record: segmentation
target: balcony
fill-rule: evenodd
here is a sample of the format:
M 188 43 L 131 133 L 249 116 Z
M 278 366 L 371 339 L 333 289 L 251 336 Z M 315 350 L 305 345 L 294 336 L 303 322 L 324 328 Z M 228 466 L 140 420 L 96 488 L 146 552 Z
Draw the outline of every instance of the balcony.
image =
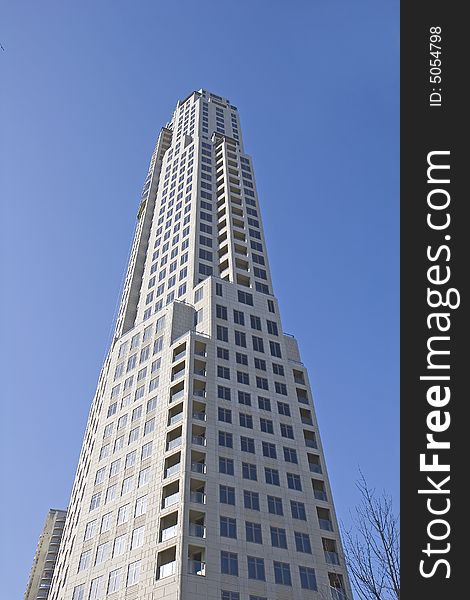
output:
M 206 377 L 206 369 L 196 369 L 195 368 L 194 373 L 199 376 Z
M 303 424 L 313 426 L 313 421 L 311 417 L 303 416 L 302 415 L 301 420 Z
M 178 437 L 168 441 L 167 443 L 166 450 L 169 451 L 181 445 L 182 439 L 182 437 L 180 436 Z
M 206 472 L 206 464 L 201 462 L 195 462 L 191 463 L 191 471 L 195 473 L 205 474 Z
M 184 347 L 184 349 L 180 351 L 176 354 L 174 354 L 173 358 L 173 362 L 177 362 L 178 361 L 184 357 L 186 353 L 186 349 Z
M 207 538 L 206 537 L 206 528 L 203 524 L 191 523 L 189 525 L 189 533 L 191 536 L 203 539 Z
M 205 576 L 206 563 L 196 560 L 189 559 L 188 562 L 188 573 L 192 575 L 203 576 Z
M 179 500 L 180 496 L 179 491 L 165 497 L 162 504 L 164 509 L 165 509 L 179 502 Z
M 197 397 L 200 397 L 205 398 L 206 396 L 206 389 L 194 389 L 193 391 L 193 395 Z
M 182 369 L 172 374 L 171 381 L 173 382 L 178 380 L 184 376 L 186 370 Z
M 175 574 L 176 570 L 176 564 L 177 564 L 176 560 L 171 562 L 164 564 L 159 567 L 158 575 L 158 579 L 162 579 Z
M 193 435 L 192 438 L 192 443 L 196 445 L 205 446 L 206 446 L 206 441 L 207 441 L 205 437 L 201 435 Z
M 199 411 L 197 412 L 193 412 L 193 418 L 200 421 L 206 421 L 206 413 L 203 411 Z
M 164 478 L 168 478 L 180 472 L 181 464 L 177 463 L 173 465 L 166 468 L 164 472 Z
M 196 490 L 192 490 L 190 493 L 190 501 L 199 504 L 205 504 L 206 502 L 206 496 L 204 492 L 202 491 Z
M 178 528 L 177 524 L 162 530 L 161 533 L 161 542 L 163 542 L 176 536 Z
M 333 600 L 348 600 L 346 594 L 346 593 L 343 589 L 339 588 L 331 587 L 331 593 Z
M 183 412 L 179 412 L 171 416 L 170 417 L 168 421 L 168 426 L 170 426 L 174 425 L 179 422 L 183 419 Z
M 325 491 L 317 489 L 314 489 L 314 497 L 318 500 L 325 501 L 326 503 L 327 499 L 327 496 Z
M 184 389 L 182 389 L 178 391 L 171 394 L 170 399 L 170 403 L 172 403 L 176 402 L 180 400 L 184 397 Z
M 310 461 L 309 466 L 309 468 L 311 472 L 319 474 L 322 474 L 322 470 L 320 465 L 316 463 L 311 463 Z
M 339 565 L 340 565 L 339 557 L 337 553 L 338 552 L 330 551 L 325 551 L 324 553 L 326 562 L 330 564 Z
M 318 518 L 320 528 L 324 530 L 330 531 L 334 531 L 332 522 L 330 520 L 322 518 Z

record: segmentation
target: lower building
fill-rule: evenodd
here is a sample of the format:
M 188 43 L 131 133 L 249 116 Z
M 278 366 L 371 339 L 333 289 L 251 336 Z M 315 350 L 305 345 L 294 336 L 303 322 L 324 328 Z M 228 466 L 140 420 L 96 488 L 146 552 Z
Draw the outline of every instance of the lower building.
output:
M 45 522 L 43 530 L 39 539 L 26 591 L 24 597 L 25 600 L 42 600 L 48 597 L 50 586 L 65 523 L 67 511 L 58 509 L 50 509 Z

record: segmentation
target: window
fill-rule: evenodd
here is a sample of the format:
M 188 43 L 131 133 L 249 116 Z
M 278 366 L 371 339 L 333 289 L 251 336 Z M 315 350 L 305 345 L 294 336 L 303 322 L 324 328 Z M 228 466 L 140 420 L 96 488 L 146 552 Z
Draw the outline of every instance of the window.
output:
M 216 295 L 222 297 L 223 295 L 223 291 L 222 284 L 220 283 L 216 283 L 215 286 L 215 291 Z M 213 246 L 211 240 L 208 240 L 211 242 L 210 245 Z
M 105 479 L 106 467 L 102 467 L 96 472 L 95 479 L 95 485 L 102 483 L 104 480 Z
M 239 391 L 238 392 L 238 400 L 239 404 L 245 405 L 247 406 L 251 406 L 251 394 L 247 392 Z
M 108 542 L 98 545 L 96 555 L 95 562 L 95 566 L 100 564 L 108 559 L 110 552 L 111 546 L 111 542 Z
M 139 427 L 136 427 L 131 430 L 129 434 L 129 444 L 130 444 L 137 440 L 139 436 Z
M 260 427 L 261 431 L 266 433 L 273 434 L 274 432 L 273 426 L 273 422 L 272 421 L 268 419 L 260 418 Z
M 242 475 L 244 479 L 247 479 L 256 481 L 257 479 L 257 469 L 255 464 L 247 463 L 243 462 L 242 465 Z
M 247 557 L 248 569 L 248 577 L 251 579 L 265 581 L 265 574 L 264 559 L 250 556 Z
M 224 504 L 235 505 L 235 488 L 229 486 L 219 485 L 219 501 Z
M 238 576 L 238 554 L 229 552 L 223 551 L 221 553 L 221 572 L 224 574 Z
M 312 553 L 310 540 L 309 535 L 304 533 L 298 532 L 294 532 L 295 543 L 297 551 L 310 554 Z
M 222 422 L 231 423 L 232 423 L 232 414 L 230 409 L 226 409 L 221 407 L 218 407 L 218 420 Z
M 228 328 L 224 326 L 218 325 L 217 324 L 216 330 L 216 334 L 217 340 L 228 342 Z
M 147 504 L 147 496 L 142 496 L 136 500 L 135 513 L 134 517 L 138 517 L 146 512 Z
M 261 389 L 267 390 L 269 389 L 268 380 L 265 378 L 257 376 L 256 379 L 256 383 L 257 387 Z
M 237 364 L 241 364 L 247 366 L 248 364 L 248 357 L 246 354 L 238 352 L 236 352 L 236 360 Z
M 149 400 L 148 399 L 146 411 L 148 413 L 156 409 L 157 403 L 157 397 L 155 397 Z
M 249 438 L 241 435 L 240 439 L 241 449 L 242 451 L 255 454 L 255 443 L 253 438 Z
M 301 584 L 302 589 L 317 590 L 317 586 L 315 572 L 314 568 L 299 566 L 299 573 Z
M 237 382 L 242 384 L 249 385 L 249 374 L 245 372 L 239 371 L 237 371 Z
M 263 456 L 274 459 L 277 459 L 276 447 L 275 444 L 262 441 Z
M 119 459 L 117 460 L 112 462 L 110 466 L 110 472 L 109 474 L 110 478 L 116 475 L 120 470 L 121 459 Z
M 97 520 L 95 520 L 88 523 L 87 524 L 85 530 L 84 537 L 84 541 L 86 541 L 93 538 L 96 534 L 97 530 Z
M 256 492 L 245 490 L 244 491 L 244 508 L 255 510 L 260 512 L 259 494 Z
M 113 557 L 114 558 L 121 555 L 125 553 L 126 549 L 127 541 L 127 534 L 123 534 L 123 535 L 116 537 L 114 542 Z
M 263 339 L 257 336 L 252 336 L 252 338 L 253 350 L 262 353 L 264 353 L 264 348 Z
M 90 504 L 89 511 L 91 511 L 99 507 L 99 506 L 101 502 L 101 492 L 98 492 L 92 496 Z
M 144 430 L 144 436 L 148 434 L 154 430 L 155 426 L 155 420 L 156 419 L 152 418 L 145 423 Z
M 274 301 L 273 301 L 269 299 L 268 298 L 267 303 L 269 312 L 274 313 L 275 313 L 275 308 Z
M 278 358 L 282 358 L 280 344 L 277 342 L 270 341 L 269 343 L 270 347 L 270 351 L 271 355 Z
M 253 427 L 253 420 L 252 416 L 245 413 L 240 413 L 239 416 L 239 420 L 240 426 L 252 429 Z
M 282 376 L 285 376 L 284 366 L 276 363 L 274 363 L 272 364 L 273 372 L 274 374 Z
M 256 330 L 261 331 L 262 329 L 261 323 L 261 319 L 258 317 L 254 315 L 250 315 L 250 322 L 251 328 Z
M 134 529 L 132 533 L 131 545 L 131 549 L 137 548 L 142 546 L 144 543 L 145 526 L 141 526 L 141 527 Z
M 117 525 L 123 524 L 124 523 L 128 521 L 130 516 L 130 504 L 127 504 L 119 508 L 117 518 Z
M 267 498 L 268 504 L 268 510 L 270 514 L 283 515 L 283 510 L 282 499 L 278 497 L 270 496 L 268 494 Z
M 221 319 L 226 320 L 228 319 L 227 308 L 225 306 L 217 304 L 216 307 L 216 317 Z
M 251 306 L 253 306 L 253 297 L 250 293 L 239 290 L 238 291 L 238 301 L 241 303 Z
M 148 467 L 140 471 L 138 479 L 138 487 L 141 487 L 146 484 L 150 481 L 151 468 L 149 467 Z
M 240 596 L 239 592 L 230 591 L 222 590 L 221 593 L 221 600 L 240 600 Z
M 134 585 L 138 583 L 140 579 L 141 565 L 141 561 L 139 560 L 130 564 L 128 569 L 127 582 L 127 587 Z
M 72 600 L 85 600 L 85 584 L 80 584 L 82 585 L 77 586 L 74 588 Z
M 231 393 L 230 388 L 229 388 L 222 386 L 218 386 L 218 398 L 230 401 L 231 399 Z
M 230 379 L 230 369 L 227 367 L 222 366 L 218 365 L 217 368 L 217 376 L 221 378 L 228 379 Z
M 291 416 L 290 409 L 289 405 L 287 403 L 281 402 L 278 401 L 277 404 L 278 409 L 278 413 L 281 415 L 288 416 L 290 417 Z
M 290 564 L 286 563 L 274 561 L 274 567 L 275 583 L 285 585 L 292 585 L 290 569 Z
M 78 568 L 78 572 L 85 570 L 90 566 L 91 558 L 91 550 L 82 553 L 80 557 Z
M 271 468 L 265 467 L 265 477 L 266 483 L 273 485 L 279 486 L 280 484 L 279 473 L 277 469 L 273 469 Z
M 291 506 L 291 510 L 292 518 L 306 521 L 307 520 L 306 516 L 306 512 L 304 503 L 296 501 L 291 500 L 290 502 Z
M 287 543 L 286 530 L 282 528 L 274 527 L 270 527 L 271 535 L 271 540 L 272 546 L 280 548 L 287 549 Z
M 235 539 L 237 538 L 236 524 L 236 520 L 233 518 L 222 516 L 220 518 L 220 535 L 223 537 L 227 537 Z
M 111 529 L 112 525 L 113 518 L 112 517 L 113 513 L 111 512 L 104 515 L 103 515 L 101 523 L 100 533 L 103 533 Z
M 109 577 L 107 593 L 111 593 L 120 590 L 122 586 L 123 580 L 123 569 L 122 568 L 111 571 Z
M 137 453 L 136 449 L 126 455 L 125 464 L 125 469 L 126 469 L 132 466 L 136 463 Z
M 268 320 L 266 321 L 267 325 L 267 329 L 269 334 L 273 335 L 278 336 L 278 328 L 277 323 L 273 321 Z
M 234 475 L 234 460 L 223 457 L 219 457 L 219 473 L 221 473 L 229 475 Z
M 266 361 L 257 357 L 255 357 L 254 360 L 254 364 L 255 368 L 261 370 L 266 371 Z
M 259 409 L 269 411 L 271 411 L 271 406 L 270 399 L 260 396 L 258 396 L 258 405 Z
M 103 589 L 104 582 L 105 580 L 103 575 L 96 578 L 91 581 L 89 599 L 87 600 L 98 600 L 102 598 L 104 590 Z
M 233 448 L 233 436 L 231 433 L 223 431 L 219 431 L 218 438 L 219 442 L 219 446 L 227 447 L 229 448 Z
M 242 311 L 234 310 L 233 313 L 234 323 L 240 325 L 244 326 L 245 324 L 244 314 Z
M 298 491 L 302 491 L 300 476 L 296 474 L 288 473 L 287 474 L 288 489 L 293 489 Z
M 286 438 L 293 439 L 294 439 L 293 427 L 292 426 L 287 424 L 281 423 L 280 426 L 280 431 L 282 436 Z
M 257 523 L 249 522 L 245 522 L 246 537 L 246 541 L 256 543 L 262 544 L 262 531 L 261 524 Z
M 124 494 L 131 492 L 134 487 L 134 476 L 129 476 L 123 480 L 122 486 L 122 490 L 121 495 L 126 495 Z
M 298 462 L 297 453 L 295 449 L 287 447 L 283 447 L 284 456 L 284 460 L 287 462 L 297 464 Z
M 225 348 L 221 347 L 217 347 L 217 357 L 224 360 L 229 360 L 229 350 Z
M 287 395 L 287 388 L 286 384 L 279 382 L 275 382 L 275 388 L 276 392 L 283 395 Z
M 246 334 L 243 332 L 237 330 L 236 329 L 234 333 L 235 339 L 235 344 L 238 346 L 245 347 L 245 349 L 247 345 L 246 342 Z

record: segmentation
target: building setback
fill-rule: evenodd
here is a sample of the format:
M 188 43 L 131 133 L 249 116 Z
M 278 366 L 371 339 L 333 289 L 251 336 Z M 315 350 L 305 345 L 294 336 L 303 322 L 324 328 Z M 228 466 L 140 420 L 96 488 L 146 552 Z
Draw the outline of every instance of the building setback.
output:
M 34 558 L 26 591 L 24 597 L 25 600 L 43 600 L 47 598 L 50 590 L 52 576 L 56 562 L 66 518 L 66 510 L 50 509 L 45 522 L 44 527 L 39 539 L 38 544 Z
M 283 333 L 277 300 L 274 296 L 251 158 L 245 153 L 237 108 L 221 97 L 201 89 L 179 102 L 171 120 L 160 132 L 142 192 L 136 229 L 113 342 L 105 361 L 89 416 L 50 597 L 54 600 L 136 599 L 215 600 L 351 599 L 351 594 L 306 369 L 302 363 L 295 338 Z

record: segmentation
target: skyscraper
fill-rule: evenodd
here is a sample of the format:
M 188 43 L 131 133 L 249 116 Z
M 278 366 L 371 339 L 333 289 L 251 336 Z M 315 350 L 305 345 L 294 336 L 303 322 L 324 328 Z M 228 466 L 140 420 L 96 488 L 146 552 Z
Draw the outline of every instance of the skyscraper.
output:
M 201 89 L 179 102 L 170 122 L 162 129 L 150 162 L 137 217 L 137 225 L 113 341 L 102 370 L 88 421 L 51 594 L 52 600 L 93 600 L 109 596 L 118 599 L 240 600 L 326 598 L 351 598 L 308 379 L 295 339 L 283 333 L 270 273 L 251 158 L 245 153 L 237 108 L 221 97 Z
M 51 582 L 57 558 L 66 518 L 66 511 L 63 510 L 51 509 L 48 513 L 43 529 L 39 539 L 24 598 L 26 600 L 45 600 L 48 596 L 50 590 Z

